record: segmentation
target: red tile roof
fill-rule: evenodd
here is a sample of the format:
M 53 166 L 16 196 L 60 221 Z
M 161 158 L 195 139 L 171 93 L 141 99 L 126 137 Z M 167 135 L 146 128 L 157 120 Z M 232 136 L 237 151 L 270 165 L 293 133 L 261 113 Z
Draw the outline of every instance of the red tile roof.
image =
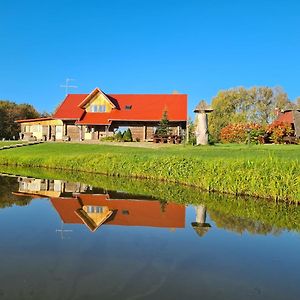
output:
M 153 120 L 157 121 L 161 120 L 163 112 L 167 109 L 169 121 L 187 121 L 187 95 L 183 94 L 152 94 L 140 95 L 136 94 L 132 95 L 124 95 L 118 94 L 120 95 L 108 95 L 113 98 L 118 102 L 120 110 L 113 110 L 111 116 L 111 120 Z M 131 105 L 133 107 L 129 110 L 126 110 L 125 107 L 127 105 Z
M 14 121 L 17 123 L 30 122 L 45 121 L 49 120 L 53 120 L 53 118 L 51 117 L 46 117 L 42 118 L 28 119 L 18 120 Z
M 82 120 L 77 121 L 76 124 L 87 125 L 110 125 L 111 123 L 111 121 L 109 119 L 110 114 L 106 113 L 99 113 L 92 112 L 88 113 L 85 113 L 81 119 Z
M 53 117 L 57 119 L 77 119 L 79 124 L 110 124 L 110 121 L 116 120 L 133 121 L 157 121 L 161 120 L 164 110 L 167 110 L 168 114 L 168 119 L 171 121 L 187 121 L 187 95 L 183 94 L 114 94 L 106 95 L 116 107 L 115 109 L 108 113 L 85 113 L 84 109 L 80 108 L 83 101 L 87 98 L 88 94 L 69 94 L 57 110 Z M 126 106 L 131 106 L 131 109 L 126 109 Z
M 72 120 L 81 118 L 84 112 L 84 109 L 80 108 L 79 106 L 82 101 L 89 95 L 87 94 L 69 94 L 61 104 L 56 111 L 53 116 L 53 118 L 58 119 L 68 119 Z
M 285 111 L 287 112 L 283 112 L 279 114 L 277 120 L 276 118 L 276 123 L 290 123 L 290 124 L 294 123 L 293 112 L 294 111 Z

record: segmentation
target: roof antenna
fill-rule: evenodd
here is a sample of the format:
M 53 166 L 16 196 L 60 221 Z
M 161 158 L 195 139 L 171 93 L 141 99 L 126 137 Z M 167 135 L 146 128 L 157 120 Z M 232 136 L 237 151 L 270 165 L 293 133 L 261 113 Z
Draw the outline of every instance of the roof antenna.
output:
M 66 80 L 65 85 L 60 85 L 60 87 L 64 87 L 65 89 L 65 93 L 67 97 L 68 93 L 68 90 L 71 88 L 77 88 L 77 86 L 73 85 L 69 85 L 70 80 L 71 81 L 73 81 L 76 79 L 66 78 Z

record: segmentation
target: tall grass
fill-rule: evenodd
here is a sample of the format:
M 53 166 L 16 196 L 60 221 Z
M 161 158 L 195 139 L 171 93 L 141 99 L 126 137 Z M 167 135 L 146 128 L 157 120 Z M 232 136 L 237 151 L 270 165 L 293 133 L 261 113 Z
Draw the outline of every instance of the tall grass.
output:
M 260 152 L 255 150 L 249 154 L 241 152 L 240 155 L 230 155 L 231 149 L 227 149 L 223 158 L 219 152 L 214 158 L 211 154 L 214 150 L 205 148 L 204 152 L 198 151 L 198 155 L 192 154 L 187 150 L 175 150 L 171 151 L 162 149 L 161 151 L 145 149 L 124 149 L 124 147 L 100 147 L 95 144 L 92 148 L 67 145 L 60 148 L 58 144 L 46 144 L 29 148 L 5 150 L 0 155 L 0 164 L 30 167 L 39 167 L 52 168 L 61 170 L 80 171 L 110 175 L 153 179 L 194 186 L 206 191 L 224 193 L 236 195 L 246 195 L 298 203 L 300 199 L 300 171 L 298 159 L 288 159 L 268 153 L 260 156 Z M 210 154 L 205 156 L 205 151 Z

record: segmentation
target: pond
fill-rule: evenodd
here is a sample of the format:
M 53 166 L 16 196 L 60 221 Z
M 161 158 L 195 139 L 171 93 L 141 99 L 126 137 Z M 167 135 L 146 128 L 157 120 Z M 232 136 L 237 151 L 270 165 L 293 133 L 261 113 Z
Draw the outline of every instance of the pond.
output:
M 256 199 L 240 199 L 224 196 L 204 194 L 193 188 L 147 181 L 103 177 L 89 174 L 53 174 L 41 171 L 7 170 L 20 176 L 7 176 L 2 174 L 0 178 L 0 299 L 207 299 L 300 299 L 300 234 L 300 208 Z

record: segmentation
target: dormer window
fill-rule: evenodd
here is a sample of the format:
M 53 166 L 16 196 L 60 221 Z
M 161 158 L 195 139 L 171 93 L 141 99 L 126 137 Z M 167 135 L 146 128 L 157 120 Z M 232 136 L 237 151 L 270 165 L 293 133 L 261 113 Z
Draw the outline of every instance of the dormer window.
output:
M 104 105 L 99 105 L 99 112 L 106 112 L 106 106 Z
M 106 112 L 106 106 L 104 105 L 91 105 L 91 112 Z
M 132 105 L 125 105 L 125 110 L 131 110 L 132 109 Z

